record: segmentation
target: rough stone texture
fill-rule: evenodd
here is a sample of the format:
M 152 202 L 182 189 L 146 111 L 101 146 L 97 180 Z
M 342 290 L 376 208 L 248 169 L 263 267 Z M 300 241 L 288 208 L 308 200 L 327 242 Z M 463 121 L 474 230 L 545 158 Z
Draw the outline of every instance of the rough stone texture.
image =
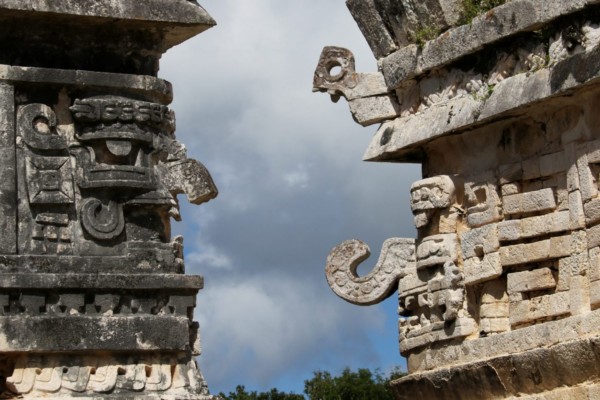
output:
M 101 0 L 90 4 L 84 1 L 0 1 L 1 41 L 4 50 L 0 56 L 0 206 L 2 237 L 0 245 L 0 398 L 212 399 L 194 359 L 201 352 L 198 322 L 193 322 L 196 295 L 203 285 L 202 276 L 184 276 L 183 237 L 171 237 L 170 218 L 180 219 L 177 196 L 184 193 L 190 202 L 200 204 L 214 198 L 218 192 L 205 166 L 187 157 L 185 147 L 176 138 L 174 113 L 168 106 L 172 99 L 171 84 L 156 77 L 159 57 L 169 48 L 214 25 L 212 18 L 195 2 L 180 0 L 150 0 L 141 9 L 138 2 Z
M 397 399 L 472 399 L 525 398 L 529 399 L 600 398 L 597 345 L 600 338 L 600 121 L 596 107 L 600 99 L 600 6 L 596 0 L 512 0 L 475 18 L 470 24 L 451 28 L 420 47 L 409 40 L 411 12 L 401 0 L 395 10 L 373 0 L 368 6 L 349 1 L 349 6 L 379 61 L 377 91 L 355 90 L 360 85 L 367 87 L 365 75 L 355 72 L 352 54 L 347 50 L 335 50 L 352 61 L 353 81 L 339 80 L 333 91 L 353 102 L 363 98 L 394 96 L 396 115 L 386 107 L 364 109 L 370 120 L 382 123 L 363 157 L 369 161 L 422 162 L 423 179 L 411 185 L 411 204 L 416 229 L 415 257 L 398 276 L 400 352 L 408 358 L 409 375 L 393 383 Z M 325 92 L 331 88 L 316 77 L 314 87 Z M 356 269 L 357 258 L 336 267 Z M 376 269 L 368 277 L 373 281 L 384 274 Z M 393 265 L 394 255 L 384 252 L 387 262 Z M 452 19 L 451 11 L 443 11 L 447 22 Z M 396 29 L 387 19 L 395 14 Z

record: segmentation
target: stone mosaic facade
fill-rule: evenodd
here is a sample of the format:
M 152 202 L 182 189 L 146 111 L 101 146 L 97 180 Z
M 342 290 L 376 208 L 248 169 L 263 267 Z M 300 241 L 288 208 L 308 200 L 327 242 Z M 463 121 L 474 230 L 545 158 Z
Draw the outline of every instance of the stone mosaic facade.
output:
M 409 1 L 346 1 L 377 58 L 380 69 L 377 73 L 356 73 L 352 53 L 344 48 L 325 47 L 315 74 L 314 89 L 329 93 L 334 100 L 345 96 L 356 121 L 363 125 L 381 124 L 363 157 L 368 161 L 421 162 L 424 179 L 411 185 L 410 200 L 417 232 L 417 240 L 393 238 L 385 242 L 375 270 L 362 278 L 356 274 L 357 266 L 369 256 L 367 245 L 354 239 L 335 247 L 327 261 L 327 280 L 336 294 L 354 304 L 373 305 L 398 290 L 400 351 L 408 360 L 409 375 L 393 383 L 397 399 L 485 399 L 508 398 L 545 399 L 600 399 L 600 324 L 600 122 L 597 105 L 600 100 L 600 6 L 598 1 L 572 0 L 511 0 L 460 26 L 455 15 L 462 2 L 436 0 L 421 2 L 426 12 Z M 415 44 L 416 31 L 422 28 L 424 21 L 435 26 L 441 34 L 424 44 Z
M 193 358 L 200 354 L 199 327 L 193 318 L 197 292 L 204 286 L 202 277 L 184 275 L 183 238 L 171 236 L 170 219 L 180 219 L 177 194 L 185 194 L 191 203 L 202 204 L 218 195 L 208 171 L 200 163 L 187 157 L 185 147 L 175 137 L 175 115 L 168 105 L 172 99 L 171 84 L 156 77 L 159 57 L 169 48 L 214 25 L 212 18 L 193 0 L 150 0 L 142 7 L 134 0 L 64 1 L 0 1 L 0 19 L 2 23 L 0 66 L 0 245 L 0 394 L 1 398 L 210 399 L 206 384 Z

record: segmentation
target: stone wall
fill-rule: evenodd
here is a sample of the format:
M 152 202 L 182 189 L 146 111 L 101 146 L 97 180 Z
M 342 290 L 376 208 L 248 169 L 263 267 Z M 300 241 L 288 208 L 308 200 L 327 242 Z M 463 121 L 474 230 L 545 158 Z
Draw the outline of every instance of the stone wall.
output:
M 489 399 L 532 395 L 524 398 L 598 398 L 599 360 L 597 350 L 600 285 L 599 200 L 600 126 L 596 109 L 600 94 L 598 70 L 600 11 L 595 1 L 552 1 L 514 0 L 480 15 L 467 25 L 455 26 L 453 12 L 444 12 L 448 21 L 437 22 L 441 35 L 423 44 L 414 43 L 406 1 L 372 2 L 362 8 L 352 1 L 347 2 L 377 57 L 381 71 L 374 73 L 356 73 L 351 51 L 333 47 L 325 47 L 315 74 L 315 90 L 326 91 L 334 98 L 345 96 L 356 121 L 364 125 L 381 124 L 363 157 L 369 161 L 421 162 L 424 179 L 411 185 L 411 204 L 418 233 L 416 241 L 393 238 L 384 243 L 381 258 L 372 273 L 360 278 L 356 273 L 357 265 L 367 257 L 366 245 L 352 240 L 334 248 L 327 262 L 327 275 L 331 288 L 341 297 L 356 304 L 368 305 L 384 299 L 398 287 L 400 350 L 408 359 L 409 375 L 394 383 L 397 398 Z M 332 75 L 333 67 L 341 68 L 340 74 Z M 397 21 L 391 30 L 388 20 Z

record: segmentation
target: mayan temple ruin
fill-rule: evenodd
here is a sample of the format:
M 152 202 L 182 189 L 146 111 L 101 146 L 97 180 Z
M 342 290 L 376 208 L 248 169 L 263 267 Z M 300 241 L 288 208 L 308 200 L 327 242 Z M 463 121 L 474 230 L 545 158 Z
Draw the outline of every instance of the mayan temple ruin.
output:
M 596 0 L 504 0 L 470 15 L 467 6 L 486 2 L 454 0 L 347 0 L 347 5 L 377 59 L 379 72 L 356 72 L 353 53 L 340 47 L 325 47 L 314 76 L 314 90 L 329 93 L 334 101 L 345 96 L 355 121 L 364 126 L 379 125 L 363 157 L 368 161 L 422 164 L 423 179 L 412 184 L 409 197 L 417 230 L 417 239 L 391 238 L 385 242 L 373 272 L 359 278 L 356 267 L 370 255 L 367 245 L 355 239 L 334 247 L 327 261 L 327 279 L 335 294 L 357 305 L 374 305 L 398 291 L 400 351 L 407 358 L 409 375 L 392 383 L 396 399 L 600 399 L 600 110 L 600 2 Z
M 176 140 L 174 112 L 167 106 L 172 100 L 172 85 L 156 77 L 162 53 L 216 24 L 194 0 L 139 0 L 0 0 L 0 177 L 0 398 L 212 399 L 194 358 L 200 353 L 198 324 L 192 320 L 197 293 L 203 286 L 203 277 L 184 275 L 183 238 L 170 236 L 170 218 L 179 219 L 178 194 L 183 194 L 194 204 L 204 203 L 218 195 L 208 171 L 197 161 L 187 158 L 185 147 Z

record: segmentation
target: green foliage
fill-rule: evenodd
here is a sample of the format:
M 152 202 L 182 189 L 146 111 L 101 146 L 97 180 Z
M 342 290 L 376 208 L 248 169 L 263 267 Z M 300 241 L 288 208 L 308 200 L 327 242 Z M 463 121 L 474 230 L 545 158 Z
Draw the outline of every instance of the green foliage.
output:
M 332 377 L 330 373 L 321 371 L 314 372 L 314 375 L 312 379 L 305 381 L 305 387 L 304 391 L 310 400 L 393 400 L 394 398 L 389 385 L 390 380 L 396 379 L 404 375 L 399 369 L 395 370 L 387 377 L 383 375 L 378 371 L 372 372 L 368 369 L 359 369 L 356 373 L 346 368 L 340 376 Z
M 338 376 L 332 376 L 329 372 L 319 371 L 313 373 L 313 378 L 304 382 L 304 391 L 309 400 L 394 400 L 390 386 L 390 381 L 406 376 L 405 372 L 398 368 L 394 369 L 389 375 L 385 376 L 377 370 L 373 373 L 368 369 L 359 369 L 355 372 L 347 368 Z M 238 385 L 235 390 L 227 395 L 223 393 L 218 394 L 224 400 L 306 400 L 305 396 L 298 394 L 280 392 L 276 389 L 259 393 L 255 391 L 248 392 L 243 385 Z
M 462 14 L 459 23 L 461 25 L 465 24 L 469 24 L 475 17 L 484 13 L 490 10 L 507 2 L 507 0 L 462 0 Z
M 415 32 L 415 41 L 418 46 L 422 47 L 427 41 L 432 40 L 436 38 L 441 34 L 441 30 L 434 26 L 426 25 L 428 26 L 423 26 Z
M 238 385 L 233 393 L 232 391 L 227 395 L 221 392 L 218 396 L 225 400 L 305 400 L 304 396 L 299 394 L 289 394 L 281 392 L 274 388 L 267 392 L 258 393 L 255 391 L 247 392 L 244 386 Z

